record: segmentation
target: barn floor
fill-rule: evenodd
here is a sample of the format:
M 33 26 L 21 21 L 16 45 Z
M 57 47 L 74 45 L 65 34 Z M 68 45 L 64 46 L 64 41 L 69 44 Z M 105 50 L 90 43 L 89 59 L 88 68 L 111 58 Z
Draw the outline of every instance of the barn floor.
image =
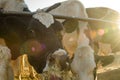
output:
M 101 73 L 98 74 L 98 80 L 120 80 L 120 68 L 118 69 L 116 69 L 108 71 Z
M 120 80 L 120 68 L 116 69 L 110 70 L 108 70 L 104 72 L 98 73 L 97 78 L 97 80 Z M 25 77 L 20 80 L 22 80 L 43 80 L 39 78 L 39 79 L 38 78 L 34 79 L 36 78 Z M 19 80 L 21 79 L 17 79 L 19 78 L 17 77 L 13 80 Z
M 120 66 L 115 66 L 111 67 L 104 67 L 99 69 L 98 72 L 97 76 L 97 80 L 120 80 Z M 37 74 L 37 78 L 31 78 L 27 76 L 22 77 L 22 79 L 21 80 L 43 80 L 45 79 L 41 79 L 39 74 L 38 76 Z M 20 80 L 18 77 L 14 77 L 16 78 L 13 80 Z
M 115 59 L 113 63 L 108 65 L 108 66 L 100 68 L 99 70 L 98 68 L 98 80 L 120 80 L 120 54 L 116 54 L 118 55 L 115 55 Z
M 117 58 L 115 62 L 111 65 L 105 66 L 107 67 L 102 67 L 98 69 L 97 80 L 120 80 L 120 60 L 118 59 L 120 59 L 117 54 Z M 35 78 L 31 77 L 31 78 L 26 74 L 28 76 L 23 75 L 24 77 L 23 76 L 21 80 L 44 80 L 45 79 L 41 79 L 40 75 L 36 73 L 38 75 L 36 77 L 38 78 Z M 18 77 L 19 76 L 15 77 L 15 79 L 13 80 L 20 80 Z M 28 71 L 27 73 L 29 73 Z M 120 56 L 120 55 L 119 54 L 119 56 Z M 73 79 L 72 78 L 72 80 L 73 80 Z
M 34 79 L 26 78 L 22 78 L 22 80 L 40 80 L 38 79 Z M 20 80 L 17 78 L 13 79 L 16 80 Z
M 34 78 L 26 77 L 22 77 L 21 80 L 41 80 L 40 78 Z M 14 80 L 20 80 L 18 77 L 15 77 Z

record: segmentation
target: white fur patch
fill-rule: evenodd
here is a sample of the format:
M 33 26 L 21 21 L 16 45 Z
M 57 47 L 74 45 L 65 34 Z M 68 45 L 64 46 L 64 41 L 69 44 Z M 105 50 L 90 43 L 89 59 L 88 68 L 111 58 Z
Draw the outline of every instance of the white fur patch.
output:
M 25 1 L 13 0 L 0 0 L 0 8 L 3 8 L 4 11 L 13 11 L 22 12 L 24 8 L 27 8 L 27 5 L 23 2 Z
M 11 55 L 10 50 L 8 47 L 0 45 L 0 60 L 3 59 L 7 60 L 5 59 L 9 60 L 8 59 L 10 60 L 11 59 Z
M 13 73 L 12 68 L 9 63 L 10 63 L 11 57 L 10 49 L 6 46 L 4 46 L 0 45 L 0 80 L 14 80 L 14 76 Z
M 88 45 L 89 46 L 78 46 L 78 47 L 75 52 L 75 54 L 73 60 L 71 64 L 71 70 L 78 75 L 79 75 L 79 79 L 76 80 L 93 80 L 94 79 L 93 74 L 94 73 L 92 73 L 94 69 L 96 66 L 94 59 L 94 52 L 92 48 Z
M 62 49 L 60 49 L 56 50 L 53 54 L 54 55 L 59 55 L 59 56 L 63 55 L 67 55 L 67 52 L 66 51 Z
M 55 23 L 54 22 L 54 19 L 52 15 L 47 13 L 39 12 L 38 12 L 32 16 L 34 17 L 34 18 L 38 20 L 44 25 L 47 27 L 45 28 L 49 28 L 51 24 Z

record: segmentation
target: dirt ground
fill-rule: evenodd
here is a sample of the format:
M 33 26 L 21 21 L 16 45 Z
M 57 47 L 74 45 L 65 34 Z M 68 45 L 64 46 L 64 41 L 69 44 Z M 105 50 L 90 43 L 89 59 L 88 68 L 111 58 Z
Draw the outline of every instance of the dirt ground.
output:
M 105 72 L 101 73 L 98 74 L 98 80 L 120 80 L 120 67 L 119 69 L 109 70 Z
M 98 73 L 97 78 L 97 80 L 120 80 L 120 68 L 118 69 L 116 69 L 108 71 L 102 73 Z M 22 78 L 22 80 L 41 80 L 39 79 L 34 79 L 26 78 Z M 15 78 L 15 80 L 20 80 L 17 78 Z

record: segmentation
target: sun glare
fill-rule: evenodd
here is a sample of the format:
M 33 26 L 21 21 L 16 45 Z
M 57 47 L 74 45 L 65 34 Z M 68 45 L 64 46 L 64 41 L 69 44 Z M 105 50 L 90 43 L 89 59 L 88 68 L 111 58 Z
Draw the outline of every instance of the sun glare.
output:
M 86 8 L 89 7 L 108 7 L 113 9 L 119 12 L 120 12 L 120 6 L 118 0 L 108 0 L 110 1 L 106 0 L 78 0 L 81 1 Z M 29 7 L 31 11 L 36 11 L 38 8 L 42 9 L 40 8 L 44 8 L 54 4 L 58 2 L 65 1 L 67 0 L 25 0 L 26 3 Z
M 119 23 L 118 29 L 120 30 L 120 25 Z

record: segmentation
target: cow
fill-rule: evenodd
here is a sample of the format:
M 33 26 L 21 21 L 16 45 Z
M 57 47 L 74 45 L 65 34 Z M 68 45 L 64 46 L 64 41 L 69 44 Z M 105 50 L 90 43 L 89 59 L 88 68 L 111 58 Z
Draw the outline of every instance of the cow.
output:
M 26 43 L 27 45 L 27 49 L 31 50 L 31 47 L 34 46 L 35 48 L 38 47 L 38 52 L 35 52 L 33 53 L 37 53 L 37 54 L 31 55 L 32 52 L 31 51 L 28 55 L 28 59 L 30 63 L 31 64 L 32 64 L 37 71 L 38 72 L 42 72 L 42 69 L 38 69 L 38 67 L 40 68 L 44 68 L 46 61 L 46 59 L 47 55 L 51 53 L 58 48 L 62 48 L 62 47 L 57 36 L 62 29 L 61 24 L 57 21 L 54 22 L 49 28 L 45 28 L 45 26 L 37 20 L 27 16 L 23 16 L 7 15 L 2 15 L 1 13 L 1 20 L 0 25 L 1 23 L 0 31 L 1 29 L 0 37 L 4 39 L 6 43 L 6 44 L 11 50 L 12 56 L 12 60 L 16 59 L 17 58 L 22 54 L 19 54 L 25 51 L 22 47 L 22 50 L 21 47 L 22 45 L 25 49 Z M 6 0 L 1 2 L 1 6 L 3 4 L 5 5 L 0 7 L 5 11 L 19 11 L 20 8 L 22 11 L 26 10 L 26 6 L 25 8 L 22 8 L 21 7 L 23 7 L 23 2 L 25 1 L 19 1 L 15 0 L 11 1 L 6 1 Z M 39 55 L 39 58 L 40 62 L 38 60 L 35 62 L 39 62 L 38 64 L 33 64 L 34 61 L 33 61 L 37 55 Z M 17 5 L 13 3 L 17 2 L 21 4 L 19 9 L 15 10 L 19 5 Z M 15 5 L 11 5 L 14 7 L 8 7 L 12 4 L 13 4 Z M 28 46 L 28 44 L 29 44 L 31 45 Z M 40 50 L 42 49 L 43 47 L 43 50 Z M 40 64 L 40 66 L 36 66 L 39 65 Z M 36 22 L 36 25 L 34 25 L 35 24 Z M 34 37 L 32 36 L 35 35 Z M 25 41 L 28 40 L 27 42 Z M 34 26 L 33 28 L 33 24 Z M 24 44 L 25 42 L 25 46 Z M 40 48 L 41 45 L 41 49 Z M 29 53 L 29 51 L 27 52 Z M 35 32 L 32 32 L 33 31 Z
M 56 35 L 60 33 L 56 33 L 62 30 L 62 25 L 57 21 L 56 21 L 48 28 L 47 28 L 41 24 L 40 23 L 39 21 L 33 18 L 31 22 L 29 30 L 33 32 L 31 33 L 35 35 L 31 36 L 33 39 L 28 42 L 29 43 L 24 43 L 27 44 L 28 47 L 30 47 L 30 49 L 35 48 L 36 51 L 32 50 L 34 51 L 29 50 L 27 50 L 31 52 L 27 52 L 32 54 L 28 54 L 28 60 L 30 63 L 35 69 L 38 73 L 41 73 L 42 72 L 42 68 L 44 68 L 46 64 L 47 56 L 52 53 L 56 50 L 60 48 L 63 49 L 63 47 L 61 41 L 58 37 L 58 36 Z M 26 45 L 23 46 L 26 47 Z M 37 36 L 39 37 L 36 37 Z
M 73 73 L 76 77 L 76 80 L 95 80 L 94 77 L 93 73 L 94 75 L 94 69 L 96 68 L 96 64 L 94 58 L 94 53 L 93 55 L 94 52 L 92 48 L 88 45 L 87 46 L 85 45 L 86 46 L 79 45 L 76 50 L 75 53 L 73 60 L 71 64 L 71 69 Z
M 68 76 L 67 74 L 65 77 L 65 72 L 66 74 L 69 69 L 69 62 L 68 64 L 69 59 L 66 51 L 62 49 L 59 49 L 57 50 L 52 54 L 49 55 L 47 59 L 47 63 L 45 68 L 44 69 L 44 74 L 41 75 L 48 75 L 43 77 L 49 78 L 47 79 L 50 80 L 55 80 L 53 79 L 58 80 L 69 80 L 64 78 Z
M 36 19 L 31 16 L 24 16 L 22 15 L 20 16 L 8 14 L 9 15 L 0 14 L 0 37 L 4 39 L 6 43 L 7 46 L 11 49 L 12 59 L 15 59 L 21 55 L 23 55 L 19 53 L 28 53 L 28 60 L 30 63 L 35 69 L 38 73 L 42 73 L 44 66 L 45 68 L 46 61 L 48 54 L 53 53 L 56 49 L 63 48 L 60 40 L 57 35 L 58 34 L 57 32 L 61 31 L 63 26 L 62 25 L 62 24 L 55 20 L 53 24 L 51 24 L 49 28 L 46 28 L 45 25 L 44 25 Z
M 114 53 L 120 50 L 119 45 L 119 40 L 118 42 L 119 38 L 118 35 L 120 34 L 119 31 L 119 26 L 118 24 L 110 23 L 101 22 L 97 21 L 98 22 L 93 21 L 89 21 L 88 24 L 88 26 L 91 30 L 90 34 L 92 42 L 93 42 L 95 51 L 97 54 L 98 50 L 99 49 L 95 49 L 95 47 L 100 48 L 97 46 L 99 46 L 98 44 L 99 42 L 106 43 L 111 45 L 112 51 Z M 94 18 L 104 20 L 115 22 L 118 22 L 119 24 L 120 14 L 120 13 L 110 8 L 104 7 L 90 7 L 92 8 L 87 8 L 86 10 L 89 18 Z
M 23 0 L 0 0 L 0 9 L 0 13 L 3 13 L 1 11 L 14 11 L 18 12 L 29 11 L 28 7 L 27 6 L 24 2 Z M 13 78 L 10 78 L 13 80 L 14 78 L 15 75 L 16 77 L 16 73 L 19 77 L 20 72 L 21 73 L 18 66 L 22 66 L 19 64 L 19 60 L 21 59 L 13 60 L 13 54 L 12 56 L 12 60 L 8 61 L 10 62 L 6 64 L 9 64 L 10 63 L 13 69 L 13 72 L 11 68 L 11 73 L 10 71 L 8 75 L 10 75 L 13 77 Z M 6 46 L 6 42 L 4 38 L 2 37 L 1 36 L 4 35 L 2 31 L 1 34 L 0 35 L 1 35 L 0 38 L 0 45 Z M 2 18 L 5 16 L 1 15 L 0 16 L 2 16 L 0 19 L 1 20 L 0 23 L 2 24 L 6 24 L 7 23 L 5 20 L 6 17 L 6 20 L 7 20 L 6 16 L 4 19 Z M 3 28 L 2 29 L 3 25 L 1 25 L 0 27 L 1 31 Z M 18 54 L 20 53 L 15 53 Z M 13 75 L 10 74 L 15 74 Z M 11 79 L 6 79 L 9 80 Z M 12 51 L 13 53 L 13 50 Z
M 62 49 L 61 39 L 60 41 L 61 35 L 60 36 L 59 33 L 62 29 L 63 25 L 57 21 L 53 18 L 53 23 L 48 26 L 50 27 L 46 27 L 45 23 L 44 25 L 44 20 L 40 22 L 36 17 L 35 15 L 33 16 L 18 15 L 12 14 L 2 14 L 1 12 L 0 17 L 0 38 L 3 38 L 5 40 L 5 44 L 10 48 L 12 56 L 12 60 L 16 60 L 19 56 L 23 55 L 24 53 L 27 54 L 29 63 L 33 66 L 37 73 L 42 73 L 43 70 L 46 64 L 46 60 L 48 55 L 52 53 L 57 49 L 61 48 Z M 49 21 L 49 18 L 45 19 L 47 20 L 48 19 Z M 3 9 L 4 11 L 4 6 Z M 57 36 L 59 35 L 59 37 Z
M 91 43 L 92 41 L 94 52 L 95 50 L 95 61 L 97 65 L 99 65 L 99 60 L 100 62 L 100 63 L 103 67 L 110 64 L 114 61 L 114 57 L 113 55 L 101 56 L 97 55 L 98 51 L 99 53 L 100 48 L 101 48 L 99 43 L 109 44 L 108 45 L 110 46 L 106 48 L 110 50 L 108 50 L 107 54 L 109 54 L 108 52 L 112 52 L 114 53 L 120 50 L 119 47 L 119 37 L 116 36 L 119 35 L 119 29 L 118 24 L 104 22 L 96 21 L 98 22 L 94 21 L 89 21 L 88 24 L 88 26 L 90 30 L 89 29 L 88 34 L 90 41 Z M 104 20 L 116 22 L 119 22 L 119 18 L 120 14 L 116 11 L 112 9 L 105 7 L 94 7 L 90 8 L 86 8 L 86 12 L 87 12 L 89 18 L 94 18 Z M 111 50 L 108 48 L 112 48 L 112 50 Z M 100 67 L 98 66 L 97 67 L 96 69 Z
M 57 50 L 52 54 L 47 57 L 47 63 L 45 69 L 44 67 L 44 71 L 46 71 L 50 68 L 55 66 L 60 68 L 60 70 L 65 70 L 69 67 L 67 67 L 69 63 L 68 64 L 68 59 L 69 59 L 66 51 L 62 49 L 59 49 Z

